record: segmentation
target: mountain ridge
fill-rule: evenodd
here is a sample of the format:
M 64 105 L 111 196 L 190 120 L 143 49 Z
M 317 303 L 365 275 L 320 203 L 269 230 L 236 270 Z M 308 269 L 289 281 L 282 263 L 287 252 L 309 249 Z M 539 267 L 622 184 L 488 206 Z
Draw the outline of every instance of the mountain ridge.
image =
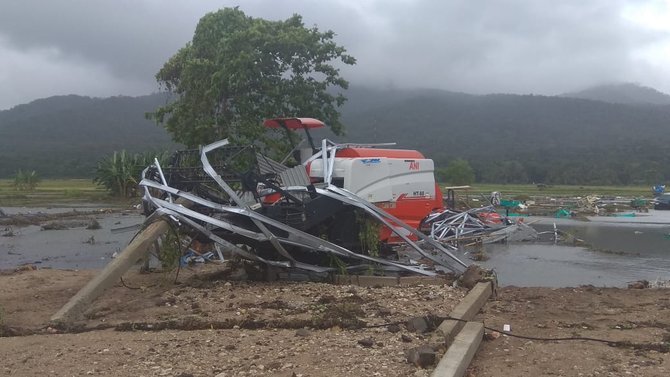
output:
M 653 88 L 634 83 L 613 83 L 595 86 L 578 91 L 563 94 L 560 96 L 620 104 L 653 105 L 670 105 L 670 95 L 657 90 Z
M 8 110 L 0 111 L 0 177 L 9 177 L 19 169 L 36 170 L 44 177 L 91 177 L 97 161 L 115 150 L 123 149 L 133 152 L 176 146 L 163 128 L 143 116 L 165 102 L 165 95 L 160 94 L 135 97 L 121 96 L 105 98 L 95 98 L 73 95 L 49 97 L 14 107 Z
M 398 148 L 417 149 L 443 167 L 456 157 L 468 160 L 475 169 L 478 181 L 504 183 L 540 182 L 574 184 L 636 184 L 660 181 L 670 176 L 670 161 L 664 150 L 670 142 L 670 105 L 624 104 L 561 96 L 502 94 L 477 95 L 430 89 L 378 89 L 352 86 L 345 94 L 349 99 L 340 112 L 348 134 L 337 137 L 326 130 L 314 134 L 315 138 L 326 137 L 339 141 L 366 143 L 398 142 Z M 76 96 L 43 99 L 0 112 L 0 177 L 9 177 L 19 168 L 36 170 L 43 176 L 90 176 L 97 160 L 115 150 L 125 149 L 134 152 L 175 146 L 164 129 L 145 119 L 143 115 L 166 102 L 165 93 L 136 97 L 121 96 L 99 99 Z

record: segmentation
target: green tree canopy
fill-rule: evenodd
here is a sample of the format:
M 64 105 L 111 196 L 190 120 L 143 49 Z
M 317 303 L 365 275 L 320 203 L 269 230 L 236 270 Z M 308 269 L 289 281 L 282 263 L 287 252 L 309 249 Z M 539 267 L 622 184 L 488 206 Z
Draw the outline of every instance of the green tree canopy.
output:
M 473 170 L 467 160 L 461 159 L 456 159 L 451 161 L 446 168 L 438 170 L 438 176 L 440 180 L 453 185 L 468 185 L 473 183 L 475 179 L 475 175 Z
M 294 15 L 284 21 L 272 21 L 247 16 L 238 8 L 225 8 L 201 17 L 192 40 L 168 60 L 156 76 L 160 85 L 178 97 L 149 115 L 168 129 L 174 140 L 192 147 L 224 138 L 228 138 L 237 143 L 247 143 L 263 138 L 262 120 L 266 118 L 302 116 L 321 119 L 336 133 L 341 133 L 343 129 L 337 109 L 346 99 L 332 88 L 348 88 L 348 82 L 342 78 L 333 63 L 337 61 L 350 65 L 355 64 L 355 59 L 333 41 L 334 31 L 321 32 L 315 27 L 306 29 L 300 15 Z

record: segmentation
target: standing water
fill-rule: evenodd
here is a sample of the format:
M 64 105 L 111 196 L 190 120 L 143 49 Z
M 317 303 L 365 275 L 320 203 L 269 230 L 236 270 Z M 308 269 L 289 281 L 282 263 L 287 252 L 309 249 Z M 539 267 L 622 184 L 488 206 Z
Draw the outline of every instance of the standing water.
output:
M 551 243 L 518 243 L 486 245 L 486 252 L 490 259 L 480 264 L 487 268 L 493 268 L 497 273 L 500 285 L 560 287 L 586 285 L 623 287 L 629 282 L 639 280 L 670 280 L 670 211 L 652 211 L 633 217 L 593 217 L 588 221 L 546 218 L 530 218 L 533 227 L 540 232 L 547 231 L 553 232 L 554 224 L 561 230 L 583 240 L 588 247 L 578 246 L 555 245 Z M 0 256 L 0 269 L 9 269 L 25 263 L 35 264 L 40 267 L 63 268 L 102 268 L 111 261 L 113 254 L 124 249 L 133 236 L 134 232 L 117 233 L 111 230 L 141 224 L 144 219 L 139 213 L 101 213 L 93 216 L 101 224 L 101 229 L 93 230 L 78 228 L 63 230 L 41 230 L 39 226 L 17 227 L 7 227 L 0 235 Z M 4 207 L 5 214 L 33 212 L 54 213 L 72 211 L 72 208 L 42 209 L 10 208 Z M 76 208 L 80 211 L 90 210 L 95 208 Z
M 670 211 L 652 211 L 648 213 L 638 214 L 633 217 L 592 217 L 587 221 L 564 219 L 540 218 L 532 225 L 536 230 L 552 232 L 555 224 L 562 231 L 567 232 L 584 241 L 586 245 L 578 247 L 543 243 L 499 244 L 487 245 L 486 251 L 490 259 L 482 263 L 485 268 L 493 268 L 497 273 L 500 285 L 560 287 L 586 285 L 624 287 L 630 281 L 645 280 L 670 280 Z

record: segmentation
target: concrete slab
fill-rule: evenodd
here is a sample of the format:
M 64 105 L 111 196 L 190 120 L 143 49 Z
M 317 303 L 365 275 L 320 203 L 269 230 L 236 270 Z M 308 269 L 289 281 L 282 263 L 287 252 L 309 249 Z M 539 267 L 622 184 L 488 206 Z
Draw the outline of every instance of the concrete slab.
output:
M 420 276 L 409 276 L 405 277 L 399 277 L 399 285 L 421 285 L 419 284 L 428 285 L 443 285 L 448 283 L 447 279 L 443 277 L 438 276 L 434 277 Z
M 465 321 L 451 320 L 447 319 L 441 323 L 437 330 L 444 336 L 445 345 L 449 346 L 461 329 L 465 326 L 466 322 L 472 320 L 485 304 L 491 296 L 493 291 L 491 282 L 479 282 L 449 314 L 450 317 L 460 319 Z
M 433 377 L 463 377 L 479 346 L 483 338 L 484 331 L 484 327 L 483 323 L 475 322 L 468 322 L 455 338 L 453 342 L 444 355 L 431 375 Z

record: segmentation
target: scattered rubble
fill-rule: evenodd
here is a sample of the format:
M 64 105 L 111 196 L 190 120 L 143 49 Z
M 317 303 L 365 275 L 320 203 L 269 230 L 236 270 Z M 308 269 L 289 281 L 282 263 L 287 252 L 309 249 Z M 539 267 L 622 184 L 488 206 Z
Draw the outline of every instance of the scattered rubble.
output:
M 407 362 L 414 365 L 418 367 L 425 368 L 433 365 L 436 361 L 436 352 L 432 346 L 426 345 L 421 346 L 412 348 L 404 352 L 407 358 Z
M 188 151 L 178 154 L 170 167 L 162 168 L 157 161 L 143 172 L 143 179 L 139 184 L 146 189 L 143 200 L 149 223 L 159 218 L 167 220 L 190 240 L 205 240 L 214 244 L 218 259 L 241 258 L 268 266 L 315 276 L 337 273 L 361 273 L 389 275 L 416 274 L 431 276 L 447 273 L 459 275 L 467 266 L 439 242 L 409 226 L 399 219 L 349 191 L 334 185 L 331 181 L 336 152 L 351 145 L 343 146 L 324 140 L 320 151 L 313 155 L 310 159 L 322 161 L 325 168 L 322 184 L 314 184 L 308 179 L 303 165 L 289 168 L 257 153 L 253 147 L 229 146 L 227 140 L 204 146 L 201 151 Z M 380 226 L 388 229 L 399 239 L 398 243 L 380 243 Z M 401 259 L 398 250 L 411 249 L 416 258 Z M 175 203 L 176 198 L 188 203 L 188 207 Z M 232 168 L 244 163 L 247 168 L 242 170 Z M 201 166 L 194 165 L 193 160 L 201 162 Z
M 395 332 L 388 331 L 386 324 L 397 323 L 433 312 L 438 314 L 449 313 L 465 294 L 465 290 L 446 284 L 433 286 L 411 285 L 379 288 L 304 282 L 261 282 L 214 280 L 200 285 L 203 269 L 212 271 L 221 267 L 212 265 L 183 269 L 180 285 L 152 286 L 157 274 L 128 273 L 124 280 L 128 286 L 144 286 L 143 290 L 131 290 L 119 285 L 113 287 L 95 303 L 76 335 L 51 327 L 60 334 L 54 337 L 43 325 L 49 317 L 86 279 L 80 271 L 40 270 L 0 277 L 0 297 L 6 313 L 5 322 L 12 327 L 12 338 L 2 338 L 2 342 L 12 346 L 0 347 L 0 357 L 7 362 L 2 366 L 14 374 L 48 374 L 52 370 L 84 375 L 96 362 L 97 374 L 120 374 L 157 375 L 171 367 L 170 376 L 188 373 L 198 376 L 228 375 L 289 376 L 293 373 L 312 376 L 356 376 L 361 375 L 410 376 L 422 368 L 407 362 L 405 351 L 422 344 L 426 335 L 409 333 L 403 325 Z M 322 321 L 335 317 L 320 315 L 328 311 L 345 320 L 351 311 L 364 325 L 350 329 L 332 320 L 328 326 Z M 39 363 L 21 363 L 26 357 L 39 358 Z M 68 352 L 67 348 L 88 350 L 84 352 Z M 32 328 L 32 337 L 20 337 Z M 342 308 L 342 302 L 353 303 Z M 78 284 L 71 284 L 76 277 Z
M 540 239 L 540 234 L 533 228 L 524 222 L 523 219 L 511 220 L 496 213 L 494 206 L 487 206 L 468 210 L 462 212 L 450 209 L 430 214 L 422 221 L 421 228 L 435 240 L 452 249 L 457 249 L 471 246 L 502 242 L 521 242 L 536 241 Z M 481 250 L 470 255 L 472 259 L 481 261 L 487 259 Z

